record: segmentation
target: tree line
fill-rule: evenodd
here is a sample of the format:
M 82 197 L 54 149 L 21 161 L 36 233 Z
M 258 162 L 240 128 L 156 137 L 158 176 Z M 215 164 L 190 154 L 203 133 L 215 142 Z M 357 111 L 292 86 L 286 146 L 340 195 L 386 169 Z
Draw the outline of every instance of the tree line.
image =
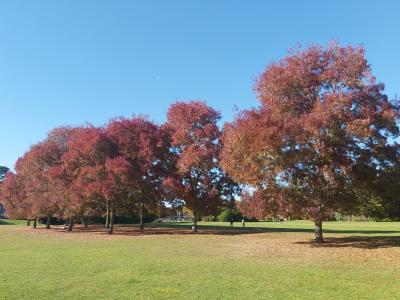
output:
M 144 117 L 116 118 L 104 126 L 59 127 L 52 130 L 44 140 L 32 146 L 16 163 L 14 172 L 8 172 L 1 185 L 1 199 L 10 217 L 34 219 L 45 217 L 49 229 L 51 216 L 69 220 L 68 229 L 72 230 L 74 220 L 105 216 L 107 231 L 112 234 L 116 216 L 137 214 L 140 219 L 140 228 L 144 229 L 144 212 L 158 212 L 165 207 L 185 206 L 193 213 L 193 230 L 197 232 L 197 222 L 201 217 L 215 214 L 224 206 L 233 207 L 236 199 L 240 210 L 245 216 L 263 219 L 269 215 L 307 217 L 314 220 L 316 241 L 323 242 L 322 223 L 332 212 L 358 213 L 370 216 L 400 218 L 400 188 L 399 129 L 398 124 L 400 113 L 398 101 L 389 99 L 384 93 L 384 85 L 375 80 L 362 47 L 342 47 L 334 42 L 325 48 L 317 45 L 304 49 L 298 48 L 291 51 L 283 59 L 269 64 L 256 81 L 254 90 L 260 103 L 258 107 L 238 112 L 234 120 L 219 128 L 220 113 L 201 101 L 179 102 L 170 105 L 165 124 L 157 124 Z

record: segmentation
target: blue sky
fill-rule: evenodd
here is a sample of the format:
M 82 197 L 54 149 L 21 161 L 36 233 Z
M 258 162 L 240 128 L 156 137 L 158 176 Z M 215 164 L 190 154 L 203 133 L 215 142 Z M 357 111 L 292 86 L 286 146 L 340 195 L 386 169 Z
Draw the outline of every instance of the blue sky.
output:
M 385 83 L 387 94 L 391 97 L 400 93 L 400 1 L 251 1 L 46 1 L 10 1 L 0 1 L 0 165 L 13 166 L 17 158 L 55 126 L 64 125 L 77 125 L 89 122 L 98 125 L 104 124 L 112 117 L 146 113 L 153 121 L 163 122 L 169 104 L 177 100 L 201 99 L 222 112 L 225 121 L 232 120 L 234 105 L 242 109 L 258 105 L 252 91 L 254 78 L 273 60 L 277 60 L 284 56 L 289 48 L 299 43 L 306 46 L 312 43 L 326 44 L 332 39 L 338 39 L 341 44 L 363 44 L 366 48 L 366 55 L 378 80 Z

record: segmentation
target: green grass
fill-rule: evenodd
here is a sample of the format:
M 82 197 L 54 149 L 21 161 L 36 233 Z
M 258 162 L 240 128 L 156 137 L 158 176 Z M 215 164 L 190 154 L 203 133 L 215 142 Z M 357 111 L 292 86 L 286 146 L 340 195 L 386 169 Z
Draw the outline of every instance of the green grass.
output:
M 26 225 L 27 221 L 25 220 L 20 220 L 4 219 L 0 219 L 0 225 Z
M 400 247 L 399 243 L 400 223 L 350 222 L 326 222 L 324 226 L 328 240 L 336 238 L 349 239 L 330 243 L 321 248 L 308 243 L 312 238 L 313 223 L 306 221 L 247 223 L 243 230 L 238 222 L 230 235 L 217 233 L 229 231 L 226 223 L 201 223 L 200 232 L 210 229 L 216 232 L 208 234 L 166 234 L 135 236 L 110 236 L 99 234 L 56 232 L 43 229 L 33 230 L 23 226 L 0 226 L 0 299 L 334 299 L 400 299 Z M 175 229 L 190 227 L 188 223 L 150 224 L 149 226 Z M 388 243 L 374 243 L 388 238 Z M 26 221 L 16 221 L 15 224 L 24 225 Z

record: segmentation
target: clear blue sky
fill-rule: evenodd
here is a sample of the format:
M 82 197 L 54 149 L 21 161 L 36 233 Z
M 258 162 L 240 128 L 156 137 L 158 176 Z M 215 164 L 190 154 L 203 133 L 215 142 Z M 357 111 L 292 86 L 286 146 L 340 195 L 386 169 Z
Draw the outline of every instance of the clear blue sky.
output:
M 177 100 L 202 99 L 223 113 L 224 120 L 232 120 L 234 104 L 244 109 L 258 104 L 251 90 L 254 79 L 270 61 L 277 60 L 286 54 L 287 49 L 299 43 L 306 46 L 312 43 L 327 44 L 330 39 L 339 39 L 341 44 L 364 44 L 369 61 L 378 80 L 386 83 L 386 93 L 392 97 L 400 92 L 400 1 L 314 1 L 103 1 L 9 1 L 0 2 L 0 165 L 13 166 L 17 158 L 55 126 L 68 124 L 76 125 L 88 122 L 98 125 L 106 123 L 110 118 L 123 115 L 148 114 L 151 120 L 163 122 L 169 104 Z

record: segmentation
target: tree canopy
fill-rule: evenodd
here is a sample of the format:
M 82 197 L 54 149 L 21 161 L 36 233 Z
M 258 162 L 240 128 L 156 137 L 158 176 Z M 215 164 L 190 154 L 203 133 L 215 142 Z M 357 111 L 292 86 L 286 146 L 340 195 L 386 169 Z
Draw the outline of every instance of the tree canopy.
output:
M 391 141 L 397 137 L 399 132 L 397 124 L 399 113 L 398 106 L 389 100 L 383 93 L 383 84 L 377 82 L 365 58 L 363 47 L 341 47 L 333 42 L 329 47 L 313 46 L 307 49 L 298 49 L 291 52 L 282 60 L 270 64 L 257 80 L 255 90 L 261 107 L 240 112 L 234 122 L 225 125 L 223 140 L 222 166 L 237 181 L 274 194 L 276 199 L 285 192 L 285 199 L 301 209 L 316 221 L 316 241 L 322 241 L 321 222 L 330 211 L 352 210 L 358 204 L 357 188 L 367 185 L 379 176 L 380 170 L 398 164 L 399 144 Z
M 193 213 L 194 231 L 197 231 L 197 219 L 202 215 L 214 214 L 221 205 L 223 200 L 233 196 L 238 193 L 239 189 L 238 185 L 231 180 L 221 169 L 219 163 L 219 156 L 221 148 L 220 133 L 217 123 L 220 118 L 220 113 L 200 101 L 193 101 L 188 103 L 179 102 L 171 106 L 168 112 L 166 127 L 171 134 L 172 142 L 172 152 L 176 160 L 176 166 L 174 171 L 168 176 L 164 182 L 168 196 L 172 199 L 183 200 L 186 205 Z

